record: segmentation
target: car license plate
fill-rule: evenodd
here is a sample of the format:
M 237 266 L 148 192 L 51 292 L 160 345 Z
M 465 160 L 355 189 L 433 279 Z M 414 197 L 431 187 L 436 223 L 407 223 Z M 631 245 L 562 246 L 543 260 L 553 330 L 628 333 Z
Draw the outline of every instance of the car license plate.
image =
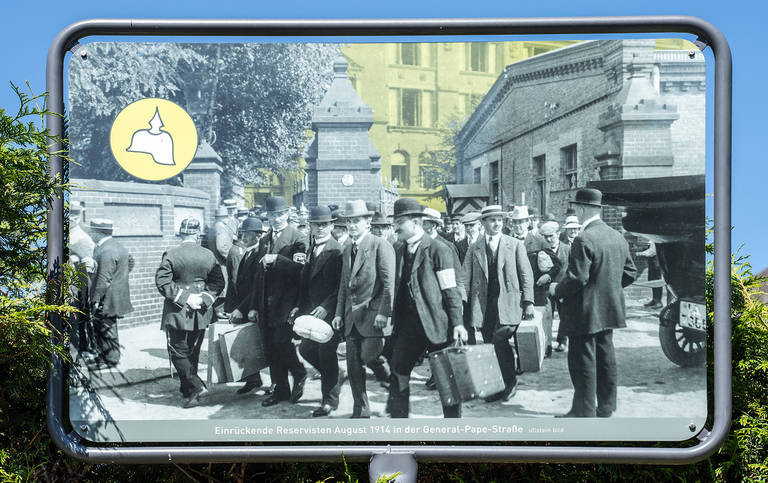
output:
M 696 303 L 682 300 L 680 303 L 680 324 L 682 327 L 699 330 L 706 331 L 706 308 L 704 304 Z

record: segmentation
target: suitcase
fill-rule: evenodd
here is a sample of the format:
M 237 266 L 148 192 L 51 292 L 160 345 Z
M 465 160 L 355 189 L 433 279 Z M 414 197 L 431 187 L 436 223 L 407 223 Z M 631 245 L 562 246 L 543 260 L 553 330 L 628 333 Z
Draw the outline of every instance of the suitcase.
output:
M 219 335 L 219 344 L 228 381 L 233 382 L 238 382 L 251 375 L 257 373 L 268 365 L 264 347 L 263 337 L 261 328 L 258 324 L 250 322 L 243 324 L 237 325 L 232 329 Z
M 504 383 L 493 344 L 465 345 L 458 345 L 434 352 L 429 355 L 430 366 L 438 388 L 443 405 L 447 406 L 477 398 L 484 398 L 504 390 Z
M 219 322 L 208 325 L 208 350 L 207 379 L 207 384 L 213 384 L 229 382 L 227 376 L 224 363 L 224 359 L 220 348 L 219 335 L 224 332 L 231 330 L 236 326 L 232 324 Z
M 537 307 L 534 313 L 534 319 L 521 321 L 516 333 L 518 355 L 519 359 L 520 369 L 525 372 L 537 372 L 541 370 L 544 358 L 546 339 L 543 328 L 543 310 L 539 311 Z

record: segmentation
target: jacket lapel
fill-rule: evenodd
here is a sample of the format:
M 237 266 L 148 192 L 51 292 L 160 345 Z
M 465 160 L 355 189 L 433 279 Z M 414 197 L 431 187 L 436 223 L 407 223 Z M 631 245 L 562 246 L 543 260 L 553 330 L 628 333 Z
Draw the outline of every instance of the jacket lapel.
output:
M 500 285 L 504 280 L 504 268 L 506 257 L 506 253 L 513 253 L 512 246 L 513 242 L 509 239 L 502 235 L 500 241 L 497 256 L 497 274 Z
M 411 280 L 413 280 L 416 273 L 418 269 L 423 262 L 425 258 L 425 251 L 428 246 L 432 243 L 432 239 L 425 233 L 415 253 L 415 256 L 411 272 Z
M 358 251 L 355 258 L 355 263 L 351 271 L 351 277 L 354 277 L 361 267 L 364 261 L 368 254 L 368 251 L 371 245 L 371 240 L 372 234 L 367 233 L 364 238 L 358 247 Z M 351 248 L 354 249 L 354 243 Z M 351 249 L 350 252 L 351 255 Z
M 485 245 L 486 241 L 482 238 L 478 237 L 478 241 L 472 245 L 474 251 L 474 255 L 478 260 L 481 268 L 487 280 L 488 278 L 488 266 Z

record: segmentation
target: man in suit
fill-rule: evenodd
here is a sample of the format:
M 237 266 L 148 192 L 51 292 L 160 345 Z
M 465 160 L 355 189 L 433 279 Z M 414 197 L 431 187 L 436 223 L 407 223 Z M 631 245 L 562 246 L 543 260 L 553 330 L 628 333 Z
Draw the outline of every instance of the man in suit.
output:
M 622 235 L 600 219 L 602 204 L 602 193 L 595 189 L 580 189 L 571 203 L 583 225 L 582 233 L 573 240 L 567 272 L 562 282 L 550 284 L 550 294 L 561 300 L 561 330 L 569 337 L 568 352 L 568 367 L 574 390 L 572 407 L 563 417 L 610 417 L 616 409 L 617 381 L 617 371 L 612 337 L 614 329 L 625 327 L 625 302 L 623 288 L 635 281 L 636 269 L 631 257 L 628 244 Z
M 197 374 L 200 350 L 205 336 L 205 330 L 214 319 L 214 304 L 225 283 L 222 273 L 212 252 L 198 245 L 200 222 L 193 218 L 186 218 L 180 224 L 179 235 L 182 240 L 181 244 L 165 252 L 155 275 L 157 289 L 165 299 L 162 314 L 161 329 L 166 331 L 168 352 L 179 376 L 181 393 L 183 398 L 182 406 L 186 408 L 199 405 L 202 397 L 207 391 L 203 382 Z
M 69 244 L 70 252 L 69 261 L 71 266 L 77 273 L 70 288 L 70 292 L 75 301 L 75 307 L 81 311 L 72 315 L 72 329 L 71 334 L 72 348 L 85 359 L 94 358 L 91 353 L 93 342 L 93 332 L 90 314 L 89 294 L 91 280 L 96 270 L 96 264 L 93 257 L 95 244 L 90 235 L 87 234 L 82 225 L 83 205 L 77 201 L 70 201 L 70 223 Z
M 232 315 L 233 320 L 241 319 L 243 314 L 247 314 L 248 320 L 260 322 L 264 330 L 265 344 L 274 391 L 261 404 L 266 407 L 288 400 L 297 403 L 303 394 L 307 376 L 307 371 L 298 359 L 295 347 L 292 342 L 293 332 L 289 318 L 291 310 L 297 305 L 299 276 L 305 259 L 308 243 L 307 238 L 295 228 L 287 223 L 290 212 L 284 197 L 268 197 L 265 202 L 270 229 L 260 240 L 256 258 L 259 262 L 254 273 L 253 289 Z M 289 384 L 289 372 L 293 379 L 293 388 Z
M 90 230 L 95 246 L 93 255 L 97 269 L 93 280 L 90 301 L 94 335 L 94 348 L 98 354 L 92 363 L 109 367 L 116 367 L 120 359 L 120 347 L 118 334 L 117 319 L 133 311 L 131 303 L 128 277 L 131 267 L 130 255 L 125 247 L 112 237 L 113 227 L 112 220 L 95 218 L 90 221 Z
M 373 213 L 367 209 L 364 200 L 347 202 L 343 213 L 352 243 L 344 249 L 341 281 L 335 315 L 332 324 L 334 329 L 343 330 L 347 343 L 347 369 L 354 402 L 352 418 L 370 418 L 370 411 L 366 388 L 365 366 L 379 357 L 383 348 L 383 330 L 392 314 L 395 260 L 393 247 L 386 241 L 370 234 L 370 224 Z
M 469 293 L 470 320 L 474 328 L 480 328 L 484 341 L 493 341 L 506 388 L 501 392 L 485 399 L 489 402 L 507 400 L 513 397 L 517 389 L 517 382 L 515 356 L 509 342 L 513 338 L 522 319 L 531 319 L 534 315 L 533 273 L 523 243 L 501 232 L 504 222 L 504 213 L 498 204 L 484 207 L 480 214 L 486 234 L 470 247 L 464 263 L 465 278 Z
M 510 217 L 512 236 L 523 242 L 529 258 L 534 255 L 539 251 L 548 247 L 548 244 L 535 232 L 530 230 L 531 222 L 531 218 L 526 205 L 516 206 Z
M 330 210 L 325 206 L 311 208 L 308 221 L 310 225 L 311 239 L 307 263 L 303 266 L 300 279 L 298 305 L 291 313 L 292 319 L 298 315 L 311 315 L 330 323 L 335 314 L 341 275 L 341 265 L 342 261 L 341 246 L 331 235 L 333 221 Z M 341 334 L 336 331 L 330 341 L 321 343 L 308 339 L 302 340 L 299 349 L 301 356 L 320 372 L 322 401 L 320 406 L 311 413 L 313 417 L 327 416 L 337 409 L 339 402 L 340 383 L 338 358 L 336 351 L 341 339 Z
M 470 212 L 460 217 L 460 223 L 463 227 L 464 237 L 457 241 L 455 243 L 461 263 L 463 264 L 469 247 L 477 240 L 480 234 L 480 212 Z
M 395 230 L 400 240 L 396 254 L 395 306 L 393 314 L 392 359 L 392 381 L 390 385 L 391 415 L 395 418 L 405 418 L 409 416 L 410 375 L 420 355 L 426 350 L 431 352 L 445 348 L 451 339 L 467 340 L 467 333 L 462 320 L 462 299 L 457 282 L 458 259 L 452 247 L 427 235 L 422 228 L 424 214 L 421 206 L 416 200 L 403 198 L 396 201 L 394 207 Z M 444 417 L 461 417 L 461 403 L 443 407 Z
M 259 217 L 250 216 L 243 221 L 240 231 L 240 238 L 245 247 L 245 250 L 237 263 L 232 259 L 230 274 L 234 273 L 234 279 L 228 290 L 225 307 L 228 312 L 233 312 L 232 321 L 241 321 L 243 316 L 234 313 L 256 290 L 254 283 L 256 279 L 255 274 L 258 268 L 261 258 L 258 254 L 259 250 L 259 242 L 264 233 L 264 227 Z M 246 384 L 237 390 L 237 394 L 244 394 L 262 386 L 262 379 L 258 372 L 246 377 Z

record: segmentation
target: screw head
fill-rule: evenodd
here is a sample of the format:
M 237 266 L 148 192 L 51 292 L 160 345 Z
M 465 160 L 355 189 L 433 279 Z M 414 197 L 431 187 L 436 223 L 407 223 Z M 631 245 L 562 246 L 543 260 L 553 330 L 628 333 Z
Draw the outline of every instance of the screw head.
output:
M 88 56 L 87 50 L 83 49 L 81 49 L 79 53 L 79 54 L 82 59 L 87 59 L 87 54 Z
M 694 50 L 689 50 L 688 53 L 689 58 L 694 59 L 696 55 L 696 51 Z
M 689 429 L 692 433 L 693 432 L 695 431 L 697 427 L 696 424 L 692 423 L 689 425 Z
M 80 426 L 81 431 L 86 432 L 88 432 L 89 428 L 87 425 L 83 424 Z

